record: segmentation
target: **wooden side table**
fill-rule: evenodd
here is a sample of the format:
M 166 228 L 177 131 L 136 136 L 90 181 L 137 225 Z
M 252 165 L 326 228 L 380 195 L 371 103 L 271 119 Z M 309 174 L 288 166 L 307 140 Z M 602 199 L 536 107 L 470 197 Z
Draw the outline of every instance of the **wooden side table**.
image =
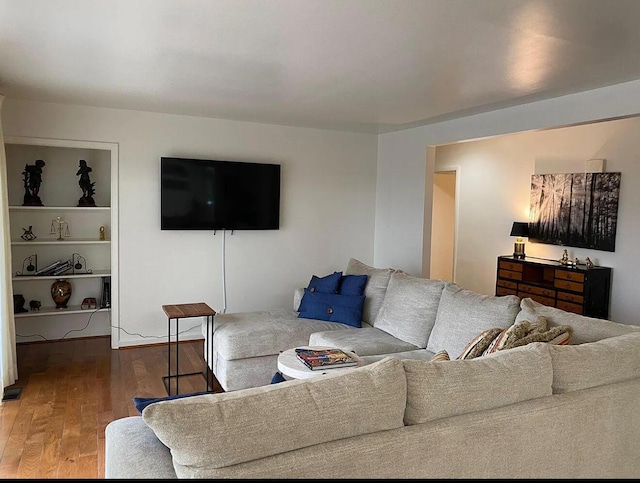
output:
M 194 303 L 190 304 L 162 305 L 162 308 L 168 318 L 168 341 L 167 345 L 168 353 L 168 368 L 167 375 L 162 378 L 168 395 L 171 395 L 171 380 L 175 378 L 175 383 L 176 395 L 179 394 L 179 377 L 190 376 L 201 374 L 205 379 L 206 387 L 206 391 L 213 391 L 213 381 L 209 382 L 208 371 L 208 364 L 205 357 L 205 368 L 203 372 L 179 373 L 179 322 L 180 318 L 206 317 L 207 325 L 206 333 L 210 335 L 206 339 L 206 350 L 205 354 L 209 354 L 209 360 L 212 361 L 213 343 L 214 321 L 215 311 L 205 303 Z M 175 319 L 175 323 L 176 329 L 175 333 L 176 351 L 175 374 L 171 373 L 171 319 Z

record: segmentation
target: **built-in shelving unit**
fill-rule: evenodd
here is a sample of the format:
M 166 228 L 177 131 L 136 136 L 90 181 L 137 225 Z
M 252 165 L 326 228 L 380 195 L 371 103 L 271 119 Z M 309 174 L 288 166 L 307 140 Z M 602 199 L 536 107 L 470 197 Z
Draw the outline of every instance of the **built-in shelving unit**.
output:
M 13 292 L 24 296 L 26 312 L 15 312 L 17 342 L 25 342 L 35 340 L 58 340 L 62 337 L 71 338 L 111 335 L 113 349 L 118 347 L 118 248 L 116 243 L 118 230 L 117 207 L 117 144 L 108 143 L 32 138 L 9 138 L 5 140 L 12 254 Z M 22 206 L 25 193 L 23 172 L 39 158 L 45 162 L 39 196 L 44 206 Z M 94 185 L 96 206 L 78 206 L 82 191 L 78 183 L 78 166 L 82 158 L 91 169 L 90 178 Z M 51 284 L 58 279 L 65 279 L 72 284 L 72 294 L 66 308 L 57 308 L 51 296 Z M 74 260 L 79 263 L 66 272 L 55 275 L 34 274 L 57 260 Z M 59 240 L 60 233 L 52 233 L 55 219 L 63 219 L 70 230 Z M 84 298 L 96 298 L 97 308 L 81 309 Z M 36 239 L 26 240 L 22 238 L 27 229 L 35 235 Z M 108 298 L 102 295 L 107 281 L 110 288 Z M 30 300 L 41 302 L 39 308 L 30 307 Z

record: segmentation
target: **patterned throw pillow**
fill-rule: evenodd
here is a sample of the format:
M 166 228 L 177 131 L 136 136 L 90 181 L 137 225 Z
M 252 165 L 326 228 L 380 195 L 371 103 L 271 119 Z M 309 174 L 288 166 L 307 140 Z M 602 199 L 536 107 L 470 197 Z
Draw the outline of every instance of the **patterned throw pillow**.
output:
M 448 352 L 446 350 L 442 350 L 438 352 L 430 359 L 430 362 L 432 362 L 449 361 L 450 359 Z
M 545 317 L 539 315 L 533 323 L 527 320 L 520 321 L 505 329 L 494 328 L 483 331 L 469 342 L 458 358 L 459 360 L 470 359 L 494 353 L 499 351 L 526 345 L 533 342 L 545 342 L 554 345 L 568 345 L 574 329 L 565 325 L 548 328 L 548 324 Z
M 457 358 L 459 360 L 472 359 L 481 355 L 482 355 L 496 337 L 504 330 L 500 328 L 491 328 L 483 331 L 472 339 L 465 347 L 461 353 Z

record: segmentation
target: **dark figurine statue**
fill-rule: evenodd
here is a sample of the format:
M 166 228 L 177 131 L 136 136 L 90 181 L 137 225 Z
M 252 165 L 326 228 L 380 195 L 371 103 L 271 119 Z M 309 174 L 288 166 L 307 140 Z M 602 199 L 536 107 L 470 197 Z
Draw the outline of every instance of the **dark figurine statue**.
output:
M 13 296 L 14 310 L 14 314 L 27 312 L 28 310 L 24 308 L 25 300 L 24 296 L 21 294 L 14 294 Z
M 42 181 L 42 169 L 46 163 L 40 159 L 35 161 L 35 164 L 31 165 L 27 164 L 22 174 L 23 176 L 24 186 L 25 192 L 24 197 L 23 206 L 44 206 L 39 196 L 39 192 Z
M 79 168 L 76 174 L 80 176 L 78 183 L 83 193 L 78 202 L 78 207 L 95 207 L 96 205 L 93 196 L 95 192 L 94 188 L 95 182 L 91 182 L 89 174 L 93 169 L 87 166 L 86 160 L 79 160 Z

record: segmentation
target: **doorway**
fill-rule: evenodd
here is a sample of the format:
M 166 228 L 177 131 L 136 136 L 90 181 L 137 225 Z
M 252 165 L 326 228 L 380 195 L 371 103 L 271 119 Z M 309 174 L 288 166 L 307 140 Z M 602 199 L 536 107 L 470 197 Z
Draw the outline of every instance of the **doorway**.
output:
M 455 282 L 456 236 L 457 215 L 458 167 L 453 170 L 442 171 L 434 173 L 431 239 L 430 270 L 429 278 Z

